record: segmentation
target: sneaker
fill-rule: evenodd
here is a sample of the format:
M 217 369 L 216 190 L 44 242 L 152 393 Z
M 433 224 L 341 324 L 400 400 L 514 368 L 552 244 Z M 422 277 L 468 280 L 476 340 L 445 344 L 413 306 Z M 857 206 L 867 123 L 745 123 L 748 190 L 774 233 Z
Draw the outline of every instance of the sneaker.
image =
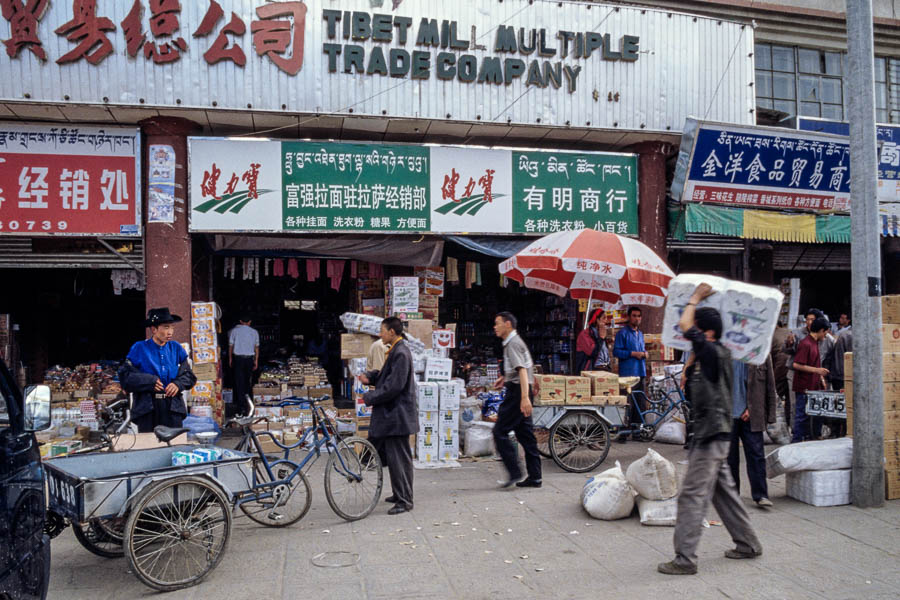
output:
M 665 563 L 660 563 L 657 568 L 660 573 L 672 575 L 692 575 L 697 573 L 697 569 L 696 565 L 681 565 L 672 561 Z
M 735 548 L 735 549 L 726 550 L 724 554 L 726 558 L 733 559 L 750 559 L 758 557 L 762 554 L 762 550 L 756 551 L 747 551 L 739 550 Z
M 526 479 L 517 483 L 516 482 L 516 486 L 522 488 L 540 488 L 542 485 L 542 480 Z
M 761 508 L 770 508 L 774 506 L 774 504 L 767 497 L 763 497 L 756 501 L 757 506 Z

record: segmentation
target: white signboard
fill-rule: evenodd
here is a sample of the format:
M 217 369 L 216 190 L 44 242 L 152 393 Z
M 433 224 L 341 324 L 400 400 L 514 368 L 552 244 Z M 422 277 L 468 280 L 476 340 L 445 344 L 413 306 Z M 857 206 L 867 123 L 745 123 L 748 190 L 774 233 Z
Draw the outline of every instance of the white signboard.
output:
M 431 151 L 431 231 L 438 232 L 491 233 L 512 231 L 513 204 L 512 151 L 450 147 L 433 147 Z
M 452 376 L 453 361 L 449 359 L 429 357 L 427 360 L 425 374 L 425 380 L 431 382 L 450 381 Z

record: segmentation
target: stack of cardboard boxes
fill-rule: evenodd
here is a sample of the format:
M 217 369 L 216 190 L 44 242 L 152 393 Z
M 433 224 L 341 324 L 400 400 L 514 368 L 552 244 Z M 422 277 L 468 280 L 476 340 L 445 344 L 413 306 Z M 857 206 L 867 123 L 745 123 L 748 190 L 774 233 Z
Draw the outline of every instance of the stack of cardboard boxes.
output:
M 422 318 L 419 308 L 419 277 L 412 277 L 391 277 L 389 283 L 385 298 L 386 314 L 399 317 L 403 320 Z
M 883 368 L 884 444 L 886 499 L 900 499 L 900 324 L 900 296 L 884 296 L 882 300 L 882 315 L 884 324 L 882 326 Z M 853 436 L 853 412 L 854 402 L 860 402 L 864 400 L 855 396 L 853 387 L 853 353 L 846 353 L 845 358 L 845 390 L 847 417 L 847 436 Z
M 214 302 L 193 302 L 191 306 L 191 353 L 194 373 L 197 377 L 197 383 L 191 391 L 190 408 L 192 413 L 204 416 L 210 415 L 220 426 L 224 421 L 224 403 L 222 398 L 221 357 L 217 339 L 216 306 Z
M 600 371 L 583 371 L 580 377 L 556 375 L 539 375 L 540 391 L 536 401 L 536 405 L 592 405 L 601 406 L 608 405 L 615 406 L 628 404 L 625 396 L 620 395 L 618 374 Z
M 416 437 L 416 455 L 420 463 L 434 463 L 440 461 L 440 445 L 439 441 L 440 423 L 440 385 L 432 382 L 424 382 L 417 385 L 417 392 L 419 431 Z

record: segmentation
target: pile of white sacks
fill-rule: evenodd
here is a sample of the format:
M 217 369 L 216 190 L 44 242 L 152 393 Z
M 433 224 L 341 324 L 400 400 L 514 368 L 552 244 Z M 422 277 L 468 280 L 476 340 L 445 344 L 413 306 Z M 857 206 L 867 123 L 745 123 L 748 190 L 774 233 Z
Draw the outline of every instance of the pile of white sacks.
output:
M 633 463 L 623 472 L 620 463 L 616 461 L 616 467 L 591 477 L 584 486 L 581 497 L 583 507 L 594 518 L 605 520 L 615 520 L 629 517 L 637 504 L 641 524 L 652 526 L 674 526 L 677 515 L 677 504 L 678 484 L 674 464 L 663 457 L 652 449 L 648 449 L 647 454 Z

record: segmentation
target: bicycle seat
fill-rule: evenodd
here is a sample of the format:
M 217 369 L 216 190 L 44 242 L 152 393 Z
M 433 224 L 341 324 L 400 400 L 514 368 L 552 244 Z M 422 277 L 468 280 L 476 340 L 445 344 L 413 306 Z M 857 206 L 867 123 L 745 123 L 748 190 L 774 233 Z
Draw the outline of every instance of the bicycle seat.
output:
M 155 427 L 153 431 L 157 439 L 162 443 L 167 443 L 181 435 L 190 431 L 188 428 L 174 428 L 160 425 Z

